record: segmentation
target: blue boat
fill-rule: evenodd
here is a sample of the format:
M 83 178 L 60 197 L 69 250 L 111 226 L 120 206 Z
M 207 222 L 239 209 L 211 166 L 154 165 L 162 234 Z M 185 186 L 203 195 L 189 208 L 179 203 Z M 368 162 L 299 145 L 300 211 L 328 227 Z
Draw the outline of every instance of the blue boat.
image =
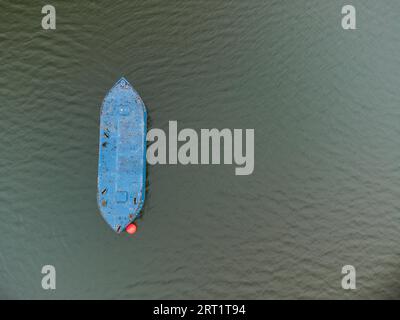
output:
M 97 201 L 102 216 L 112 229 L 118 233 L 122 231 L 138 217 L 143 206 L 145 198 L 146 174 L 146 132 L 147 114 L 145 105 L 139 95 L 125 78 L 121 78 L 108 93 L 102 103 L 100 119 L 99 158 L 98 166 Z

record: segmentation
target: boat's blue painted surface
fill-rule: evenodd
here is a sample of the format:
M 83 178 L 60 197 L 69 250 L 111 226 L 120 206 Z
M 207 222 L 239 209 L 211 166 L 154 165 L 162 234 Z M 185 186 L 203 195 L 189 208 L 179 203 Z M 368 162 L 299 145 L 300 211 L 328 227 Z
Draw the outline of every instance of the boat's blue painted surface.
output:
M 121 78 L 108 93 L 104 99 L 101 109 L 100 124 L 97 201 L 101 214 L 112 229 L 119 233 L 125 229 L 127 225 L 137 218 L 143 205 L 145 198 L 146 170 L 146 130 L 147 114 L 145 106 L 139 95 L 125 78 Z

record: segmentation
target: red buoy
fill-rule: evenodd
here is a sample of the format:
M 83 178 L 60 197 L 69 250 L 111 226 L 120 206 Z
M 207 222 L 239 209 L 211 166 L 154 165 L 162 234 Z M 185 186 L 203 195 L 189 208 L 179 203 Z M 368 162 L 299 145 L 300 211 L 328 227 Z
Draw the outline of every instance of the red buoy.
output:
M 129 224 L 126 228 L 126 232 L 130 234 L 134 234 L 137 230 L 137 226 L 133 223 Z

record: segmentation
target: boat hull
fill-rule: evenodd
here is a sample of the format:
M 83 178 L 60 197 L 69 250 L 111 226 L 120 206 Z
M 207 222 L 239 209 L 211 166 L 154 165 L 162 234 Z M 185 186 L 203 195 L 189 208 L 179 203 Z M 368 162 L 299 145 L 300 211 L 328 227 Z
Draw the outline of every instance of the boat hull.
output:
M 102 102 L 100 120 L 99 154 L 98 169 L 97 198 L 98 206 L 103 217 L 113 230 L 119 233 L 138 217 L 143 206 L 145 198 L 146 172 L 146 132 L 147 114 L 145 105 L 139 95 L 125 78 L 121 78 L 108 93 Z

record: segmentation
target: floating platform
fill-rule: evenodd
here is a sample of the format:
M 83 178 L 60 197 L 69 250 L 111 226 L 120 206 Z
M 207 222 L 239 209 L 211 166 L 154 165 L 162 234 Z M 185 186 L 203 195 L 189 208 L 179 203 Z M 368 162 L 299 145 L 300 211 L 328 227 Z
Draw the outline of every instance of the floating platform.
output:
M 143 206 L 145 198 L 146 174 L 146 150 L 147 114 L 145 105 L 137 92 L 125 78 L 121 78 L 112 88 L 105 97 L 101 107 L 100 126 L 97 197 L 98 206 L 103 217 L 112 229 L 118 233 L 122 232 L 126 227 L 138 217 Z

